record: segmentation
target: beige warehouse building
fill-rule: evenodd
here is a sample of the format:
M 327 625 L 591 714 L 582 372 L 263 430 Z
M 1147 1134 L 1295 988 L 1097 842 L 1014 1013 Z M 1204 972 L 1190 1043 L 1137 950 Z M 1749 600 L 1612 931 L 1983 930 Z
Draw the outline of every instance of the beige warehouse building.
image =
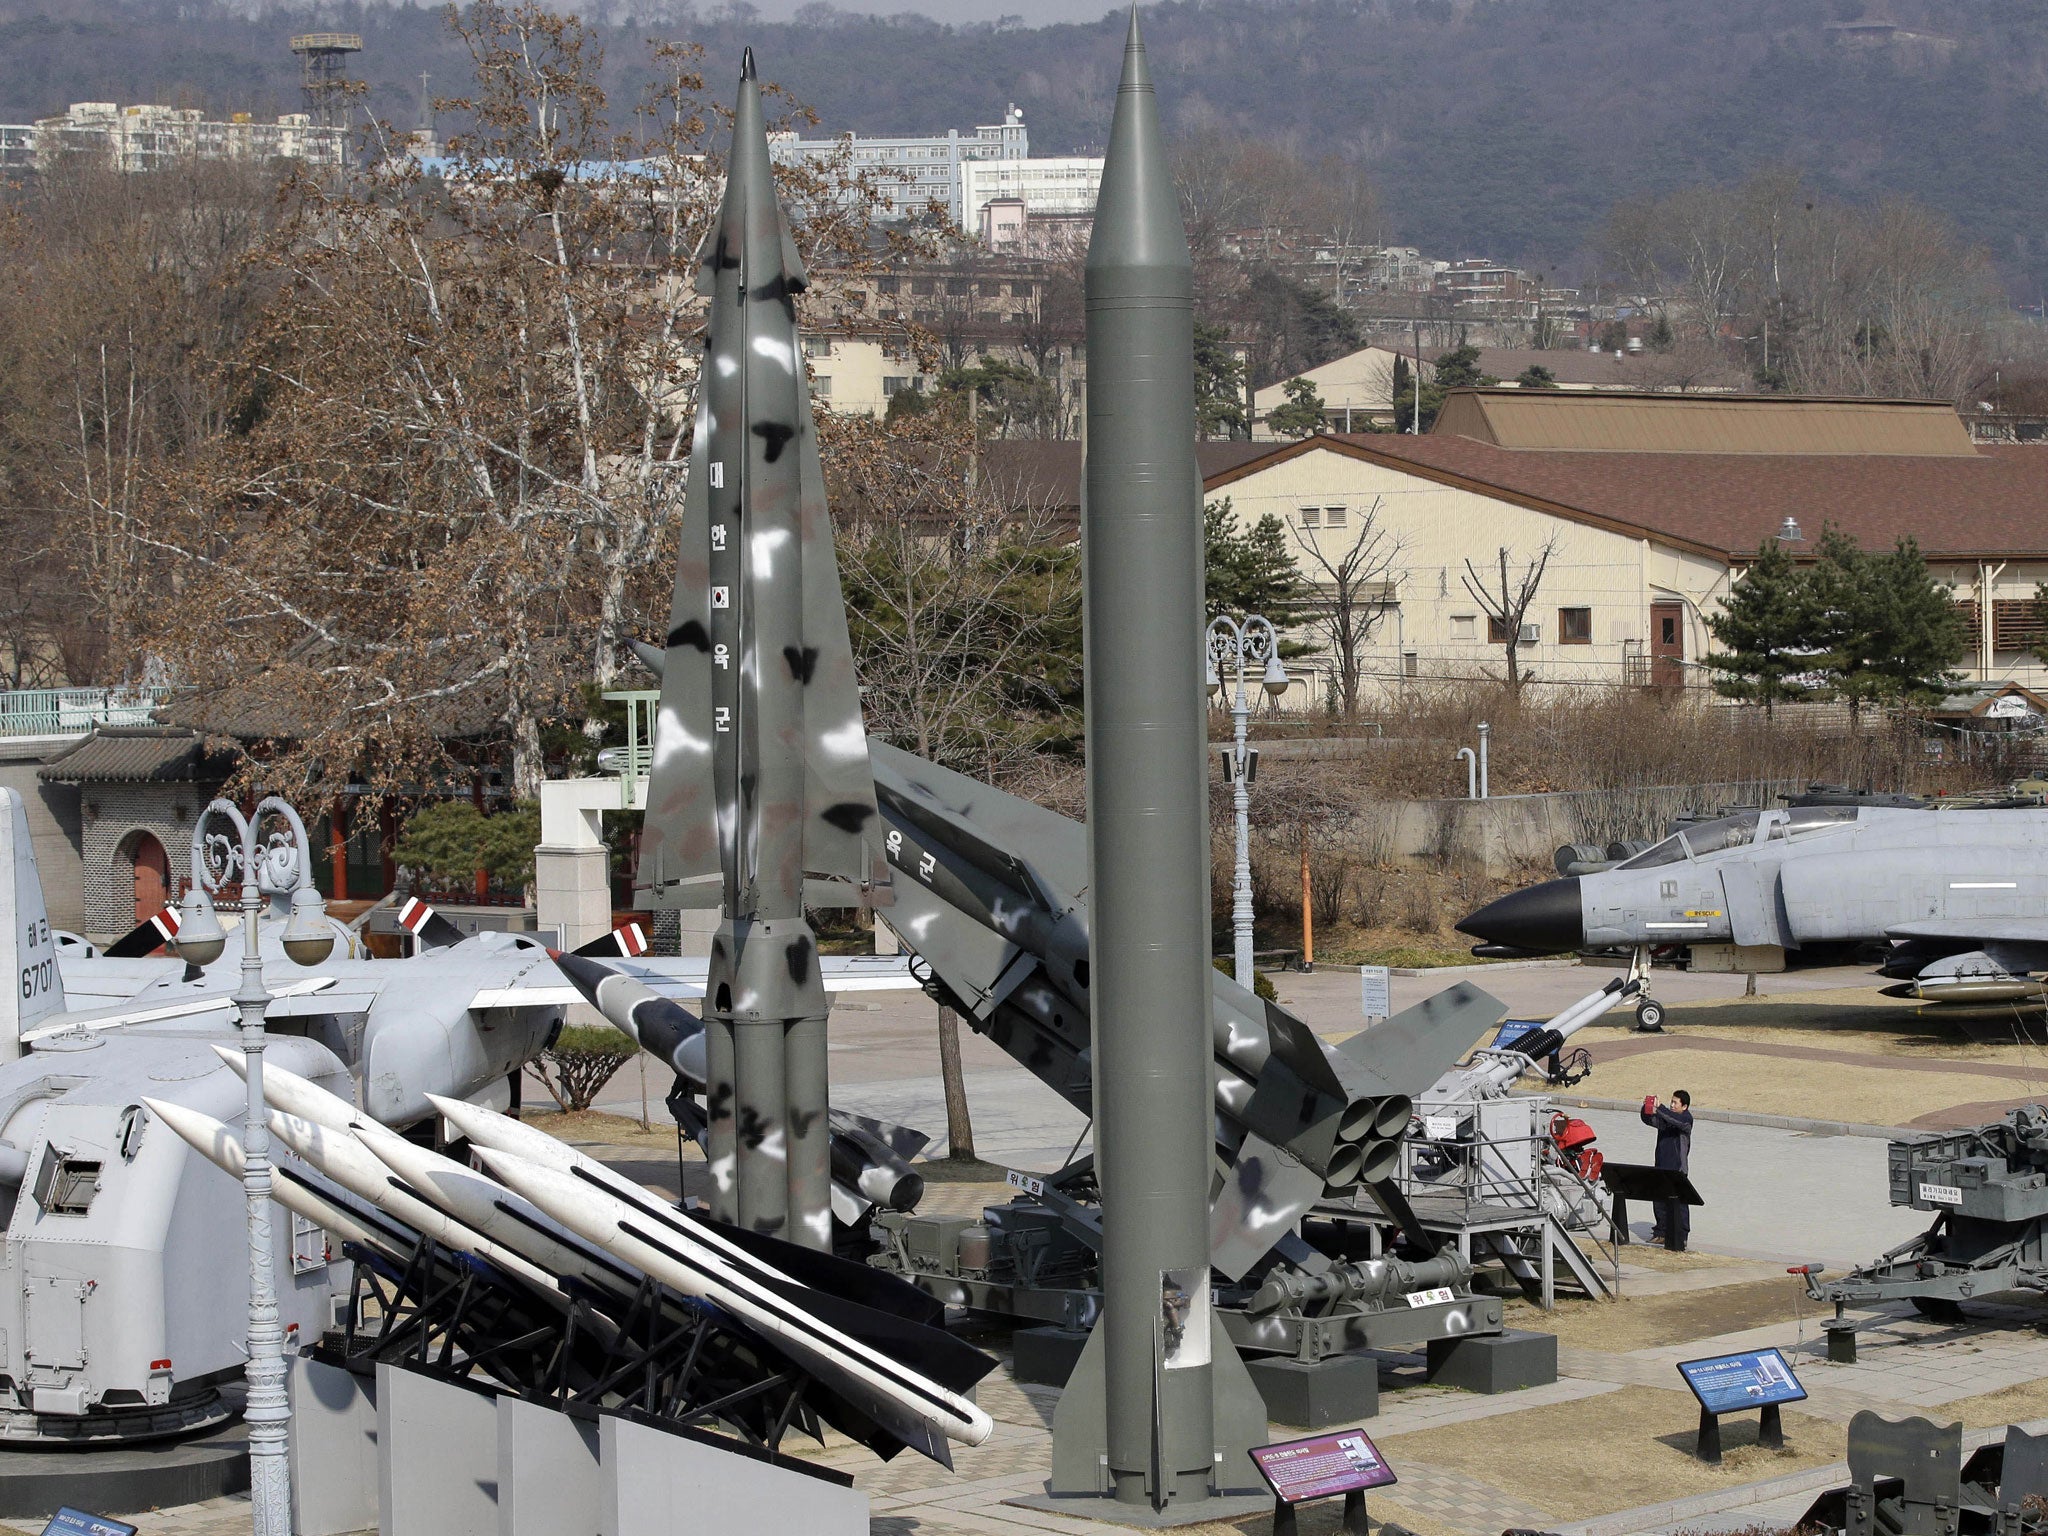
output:
M 1479 678 L 1503 673 L 1503 645 L 1463 582 L 1467 559 L 1484 574 L 1507 547 L 1512 574 L 1548 545 L 1551 557 L 1524 626 L 1520 662 L 1542 682 L 1704 686 L 1701 660 L 1711 643 L 1705 622 L 1764 541 L 1777 536 L 1795 556 L 1809 553 L 1830 521 L 1877 550 L 1910 533 L 1963 605 L 1974 643 L 1962 667 L 1972 681 L 2048 685 L 2048 671 L 2029 650 L 2044 636 L 2033 595 L 2048 575 L 2048 447 L 1976 444 L 1947 403 L 1486 389 L 1454 393 L 1429 434 L 1324 434 L 1293 443 L 1203 445 L 1206 495 L 1227 499 L 1241 525 L 1270 513 L 1336 564 L 1370 526 L 1399 548 L 1370 598 L 1380 618 L 1363 658 L 1369 679 L 1383 690 L 1404 678 Z M 1032 474 L 1042 495 L 1056 476 L 1079 473 L 1078 445 L 1038 444 Z M 1297 558 L 1313 580 L 1318 562 Z

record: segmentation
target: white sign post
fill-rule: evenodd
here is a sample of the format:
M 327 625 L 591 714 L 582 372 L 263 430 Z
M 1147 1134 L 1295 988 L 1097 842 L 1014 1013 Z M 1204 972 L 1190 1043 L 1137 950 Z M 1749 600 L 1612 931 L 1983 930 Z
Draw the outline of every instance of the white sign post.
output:
M 1368 1019 L 1384 1019 L 1390 1016 L 1390 971 L 1388 967 L 1367 965 L 1360 968 L 1362 1013 Z

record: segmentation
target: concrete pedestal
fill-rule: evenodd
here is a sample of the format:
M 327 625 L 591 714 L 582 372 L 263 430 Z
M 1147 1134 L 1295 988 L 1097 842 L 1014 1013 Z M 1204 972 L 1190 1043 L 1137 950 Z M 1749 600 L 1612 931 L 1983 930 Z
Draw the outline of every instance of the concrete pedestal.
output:
M 508 1396 L 497 1398 L 497 1536 L 599 1536 L 604 1494 L 597 1422 Z
M 1428 1377 L 1431 1382 L 1490 1395 L 1554 1382 L 1557 1378 L 1557 1347 L 1554 1335 L 1509 1329 L 1498 1335 L 1479 1335 L 1430 1341 L 1427 1351 Z
M 606 1414 L 598 1423 L 603 1488 L 599 1536 L 696 1536 L 712 1532 L 802 1532 L 806 1536 L 869 1536 L 869 1501 L 866 1495 L 825 1477 L 808 1474 L 660 1428 Z
M 1265 1403 L 1269 1418 L 1278 1423 L 1310 1429 L 1357 1423 L 1376 1415 L 1379 1404 L 1378 1359 L 1370 1354 L 1345 1354 L 1310 1363 L 1285 1357 L 1249 1358 L 1246 1368 Z
M 380 1509 L 378 1536 L 498 1536 L 498 1414 L 493 1394 L 381 1363 L 376 1374 Z
M 288 1448 L 292 1498 L 292 1528 L 297 1536 L 336 1536 L 364 1531 L 378 1525 L 380 1476 L 378 1463 L 379 1433 L 375 1385 L 372 1379 L 301 1356 L 290 1361 L 289 1389 L 292 1417 Z
M 1013 1375 L 1017 1382 L 1062 1387 L 1066 1385 L 1089 1337 L 1088 1332 L 1054 1327 L 1038 1327 L 1019 1330 L 1013 1335 Z

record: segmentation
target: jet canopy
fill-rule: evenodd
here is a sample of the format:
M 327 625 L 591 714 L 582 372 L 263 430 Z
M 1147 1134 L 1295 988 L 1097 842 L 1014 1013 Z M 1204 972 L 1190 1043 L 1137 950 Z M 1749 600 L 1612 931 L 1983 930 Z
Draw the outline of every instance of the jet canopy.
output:
M 1858 806 L 1804 806 L 1785 811 L 1743 811 L 1685 828 L 1618 866 L 1622 870 L 1648 869 L 1751 845 L 1756 842 L 1798 837 L 1856 821 Z M 1760 823 L 1765 824 L 1761 839 L 1758 834 Z

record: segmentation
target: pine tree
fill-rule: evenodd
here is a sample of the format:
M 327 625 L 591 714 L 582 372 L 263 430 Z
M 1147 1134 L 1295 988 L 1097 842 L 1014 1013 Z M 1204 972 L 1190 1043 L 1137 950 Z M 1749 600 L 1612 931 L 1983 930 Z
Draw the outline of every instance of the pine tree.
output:
M 1802 697 L 1808 690 L 1791 679 L 1814 669 L 1815 660 L 1811 653 L 1816 617 L 1812 584 L 1775 540 L 1767 540 L 1732 590 L 1719 613 L 1707 616 L 1706 624 L 1719 650 L 1708 655 L 1704 663 L 1715 674 L 1714 687 L 1723 696 L 1763 705 L 1768 717 L 1776 702 Z
M 1957 681 L 1953 668 L 1965 653 L 1966 641 L 1951 590 L 1932 576 L 1914 538 L 1901 538 L 1889 554 L 1872 556 L 1833 524 L 1824 528 L 1812 577 L 1816 619 L 1815 632 L 1832 692 L 1848 702 L 1853 723 L 1866 703 L 1910 705 L 1937 701 Z
M 1242 531 L 1236 526 L 1230 497 L 1204 504 L 1205 559 L 1205 600 L 1209 614 L 1262 614 L 1280 628 L 1293 621 L 1308 591 L 1290 547 L 1284 523 L 1270 512 Z
M 1285 402 L 1268 412 L 1267 425 L 1276 434 L 1287 437 L 1301 438 L 1323 430 L 1325 423 L 1325 404 L 1313 384 L 1305 378 L 1297 376 L 1286 381 L 1283 387 Z

